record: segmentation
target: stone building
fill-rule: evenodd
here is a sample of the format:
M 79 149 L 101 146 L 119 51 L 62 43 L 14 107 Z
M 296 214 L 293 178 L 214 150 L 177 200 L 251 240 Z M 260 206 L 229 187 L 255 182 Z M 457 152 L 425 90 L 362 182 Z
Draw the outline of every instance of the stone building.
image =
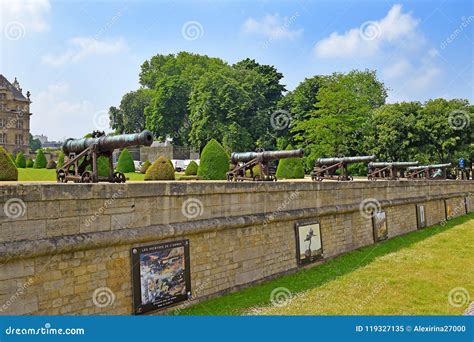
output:
M 30 112 L 30 93 L 26 92 L 26 97 L 23 95 L 22 90 L 16 78 L 11 84 L 4 76 L 0 74 L 0 146 L 4 147 L 9 152 L 15 154 L 21 151 L 25 154 L 29 154 Z

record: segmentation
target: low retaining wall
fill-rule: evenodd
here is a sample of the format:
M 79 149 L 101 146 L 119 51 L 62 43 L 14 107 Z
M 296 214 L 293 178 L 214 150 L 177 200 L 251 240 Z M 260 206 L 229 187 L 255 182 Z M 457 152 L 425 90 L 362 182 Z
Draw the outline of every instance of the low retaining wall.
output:
M 182 240 L 189 240 L 190 283 L 193 300 L 200 300 L 297 269 L 297 243 L 295 235 L 295 224 L 319 221 L 324 261 L 337 255 L 374 243 L 373 223 L 368 211 L 375 208 L 385 211 L 389 238 L 417 230 L 417 205 L 424 205 L 427 226 L 473 210 L 474 181 L 411 181 L 349 182 L 345 183 L 329 182 L 230 183 L 224 182 L 147 182 L 120 184 L 24 184 L 0 186 L 0 248 L 0 314 L 133 314 L 132 258 L 131 250 L 138 247 Z

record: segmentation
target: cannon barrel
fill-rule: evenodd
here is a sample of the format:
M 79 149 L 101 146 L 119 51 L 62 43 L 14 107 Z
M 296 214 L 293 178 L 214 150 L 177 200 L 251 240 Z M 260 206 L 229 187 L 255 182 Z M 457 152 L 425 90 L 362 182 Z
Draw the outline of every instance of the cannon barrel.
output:
M 98 152 L 112 152 L 113 150 L 130 146 L 141 145 L 150 146 L 153 142 L 153 136 L 151 132 L 147 130 L 145 130 L 140 133 L 109 136 L 104 136 L 95 138 L 67 139 L 63 145 L 63 150 L 66 155 L 70 153 L 80 153 L 92 145 L 98 145 Z
M 415 171 L 425 169 L 431 169 L 446 168 L 451 166 L 451 163 L 447 163 L 443 164 L 436 164 L 417 166 L 407 168 L 408 171 Z
M 326 165 L 339 163 L 343 162 L 344 163 L 353 163 L 366 162 L 370 162 L 374 160 L 375 159 L 375 155 L 370 155 L 372 156 L 360 156 L 352 157 L 332 158 L 318 158 L 315 163 L 317 165 Z
M 304 153 L 304 149 L 298 149 L 296 150 L 273 151 L 253 152 L 233 152 L 231 155 L 231 163 L 236 164 L 242 162 L 246 163 L 254 159 L 260 159 L 265 162 L 269 161 L 274 160 L 289 158 L 294 158 L 303 157 Z
M 368 164 L 369 168 L 379 168 L 392 167 L 405 168 L 419 165 L 419 162 L 417 161 L 413 162 L 372 162 Z

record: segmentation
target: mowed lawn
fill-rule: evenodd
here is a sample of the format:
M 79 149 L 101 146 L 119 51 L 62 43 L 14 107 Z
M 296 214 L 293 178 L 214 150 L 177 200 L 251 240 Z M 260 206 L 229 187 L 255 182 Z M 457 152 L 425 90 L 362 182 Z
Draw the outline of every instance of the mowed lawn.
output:
M 435 315 L 458 315 L 464 312 L 474 297 L 474 254 L 471 249 L 474 244 L 474 213 L 451 220 L 444 226 L 433 226 L 352 252 L 321 265 L 270 281 L 235 293 L 222 296 L 177 312 L 181 314 L 234 314 L 267 315 Z M 449 301 L 450 290 L 453 294 L 452 301 L 454 305 L 463 304 L 458 307 L 451 305 Z M 276 301 L 271 304 L 271 294 L 273 290 Z

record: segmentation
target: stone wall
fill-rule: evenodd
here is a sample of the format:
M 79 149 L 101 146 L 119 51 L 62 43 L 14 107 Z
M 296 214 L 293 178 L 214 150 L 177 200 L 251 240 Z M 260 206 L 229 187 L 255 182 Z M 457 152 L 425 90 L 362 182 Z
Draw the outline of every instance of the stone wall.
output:
M 389 238 L 417 230 L 416 204 L 425 204 L 427 224 L 432 225 L 446 220 L 446 206 L 454 217 L 465 214 L 464 200 L 467 195 L 473 203 L 474 181 L 419 181 L 346 182 L 288 182 L 266 183 L 190 182 L 141 182 L 122 184 L 24 184 L 0 186 L 0 204 L 4 210 L 0 211 L 0 314 L 132 314 L 131 248 L 176 240 L 189 239 L 192 294 L 198 300 L 206 298 L 297 269 L 295 231 L 295 222 L 319 220 L 325 260 L 358 248 L 374 243 L 371 218 L 364 214 L 364 203 L 378 206 L 386 212 Z M 107 287 L 113 298 L 111 305 L 104 306 L 93 304 L 94 292 Z

